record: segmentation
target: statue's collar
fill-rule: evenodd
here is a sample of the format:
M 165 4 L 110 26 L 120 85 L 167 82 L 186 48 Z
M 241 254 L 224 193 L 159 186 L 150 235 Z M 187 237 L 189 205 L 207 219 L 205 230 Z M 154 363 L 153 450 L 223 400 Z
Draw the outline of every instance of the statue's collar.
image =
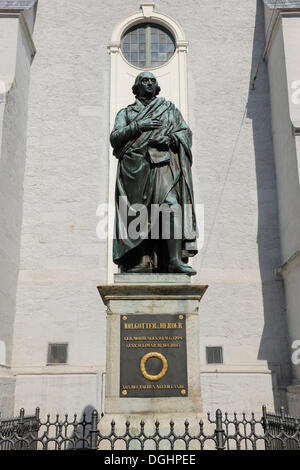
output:
M 138 98 L 136 98 L 135 104 L 131 105 L 131 109 L 138 112 L 140 111 L 150 104 L 153 104 L 157 102 L 157 100 L 164 101 L 164 99 L 162 98 L 154 97 L 153 99 L 149 100 L 145 100 Z
M 154 103 L 154 102 L 156 99 L 156 97 L 153 97 L 153 98 L 149 100 L 142 98 L 136 98 L 136 102 L 134 104 L 134 109 L 138 110 L 138 111 L 142 108 L 149 105 L 150 104 Z

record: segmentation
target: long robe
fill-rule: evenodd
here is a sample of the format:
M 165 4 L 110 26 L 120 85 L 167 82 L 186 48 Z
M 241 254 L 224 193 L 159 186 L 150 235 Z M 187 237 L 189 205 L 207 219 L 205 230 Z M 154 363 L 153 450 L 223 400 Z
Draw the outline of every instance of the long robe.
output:
M 135 103 L 122 110 L 117 114 L 114 127 L 110 137 L 111 144 L 114 150 L 114 155 L 119 159 L 116 182 L 115 198 L 116 210 L 115 232 L 113 248 L 113 259 L 115 263 L 121 265 L 131 252 L 142 243 L 143 238 L 133 239 L 120 236 L 119 205 L 120 197 L 127 197 L 128 207 L 134 204 L 144 204 L 148 209 L 148 213 L 151 214 L 151 204 L 169 202 L 168 198 L 175 190 L 178 196 L 177 200 L 182 209 L 182 257 L 194 256 L 197 252 L 196 242 L 197 234 L 197 227 L 194 206 L 194 201 L 191 169 L 192 161 L 192 134 L 178 109 L 170 102 L 158 96 L 145 106 L 137 98 Z M 170 136 L 173 143 L 168 151 L 159 151 L 149 146 L 149 140 L 159 136 Z M 143 119 L 158 119 L 162 122 L 162 126 L 156 130 L 140 132 L 137 123 Z M 151 231 L 151 219 L 148 226 Z

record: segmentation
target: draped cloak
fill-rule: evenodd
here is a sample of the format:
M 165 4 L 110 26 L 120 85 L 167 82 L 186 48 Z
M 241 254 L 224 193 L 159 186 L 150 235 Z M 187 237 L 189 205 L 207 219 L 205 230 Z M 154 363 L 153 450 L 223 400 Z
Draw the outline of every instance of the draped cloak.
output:
M 194 256 L 197 252 L 196 240 L 197 236 L 197 227 L 195 213 L 191 168 L 192 162 L 192 134 L 178 109 L 170 102 L 158 96 L 145 106 L 137 98 L 135 103 L 119 111 L 116 117 L 115 124 L 110 137 L 111 144 L 114 150 L 114 155 L 119 159 L 116 179 L 115 200 L 116 209 L 115 228 L 113 247 L 113 259 L 115 263 L 120 265 L 124 259 L 130 257 L 130 251 L 138 247 L 144 239 L 140 238 L 134 239 L 121 235 L 120 218 L 122 212 L 119 206 L 121 197 L 127 202 L 128 208 L 134 204 L 142 204 L 147 207 L 149 216 L 151 212 L 151 204 L 155 202 L 161 204 L 168 200 L 168 195 L 175 191 L 178 195 L 177 202 L 181 205 L 182 215 L 182 257 Z M 148 141 L 159 136 L 169 136 L 175 145 L 171 145 L 169 150 L 160 152 L 152 148 Z M 159 119 L 162 125 L 159 129 L 141 132 L 137 124 L 141 119 Z M 164 180 L 163 172 L 159 177 L 158 173 L 162 167 L 172 175 Z M 160 163 L 155 163 L 151 157 L 153 153 L 157 156 Z M 128 227 L 130 219 L 122 221 Z M 149 219 L 148 227 L 151 232 L 151 220 Z

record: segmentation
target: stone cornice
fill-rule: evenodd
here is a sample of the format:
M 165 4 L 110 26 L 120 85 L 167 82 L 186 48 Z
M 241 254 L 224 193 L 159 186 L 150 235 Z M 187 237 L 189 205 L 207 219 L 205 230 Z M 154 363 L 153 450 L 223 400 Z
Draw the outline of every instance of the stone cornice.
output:
M 300 0 L 263 0 L 264 4 L 271 9 L 287 9 L 296 7 L 300 7 Z
M 284 279 L 287 274 L 288 274 L 300 265 L 300 250 L 296 250 L 296 251 L 280 268 L 275 271 L 276 279 L 280 280 Z
M 134 300 L 153 300 L 157 299 L 174 300 L 180 299 L 193 300 L 198 300 L 200 301 L 208 287 L 207 285 L 178 284 L 174 285 L 144 284 L 109 284 L 107 285 L 98 286 L 98 290 L 102 298 L 104 304 L 108 305 L 109 301 L 114 300 L 123 300 L 127 299 Z
M 263 58 L 266 63 L 267 61 L 269 56 L 270 50 L 272 45 L 281 20 L 284 17 L 295 17 L 300 16 L 300 3 L 299 6 L 295 8 L 282 8 L 276 9 L 276 13 L 275 13 L 273 18 L 271 19 L 272 23 L 270 24 L 268 36 L 266 38 L 266 42 L 265 49 L 263 54 Z
M 25 17 L 23 11 L 24 13 L 24 9 L 14 9 L 0 8 L 0 21 L 2 17 L 3 18 L 18 18 L 20 22 L 22 29 L 27 40 L 27 43 L 29 47 L 32 58 L 34 56 L 36 52 L 36 48 L 29 28 Z
M 38 0 L 0 0 L 0 10 L 4 9 L 8 10 L 21 11 L 27 10 L 31 8 L 36 4 Z
M 65 375 L 98 375 L 101 371 L 103 369 L 103 365 L 98 365 L 94 366 L 88 365 L 80 365 L 58 364 L 56 365 L 37 365 L 39 366 L 16 365 L 11 368 L 12 376 L 40 375 Z
M 223 374 L 266 374 L 271 375 L 272 371 L 268 368 L 267 364 L 232 364 L 202 364 L 200 369 L 200 375 Z

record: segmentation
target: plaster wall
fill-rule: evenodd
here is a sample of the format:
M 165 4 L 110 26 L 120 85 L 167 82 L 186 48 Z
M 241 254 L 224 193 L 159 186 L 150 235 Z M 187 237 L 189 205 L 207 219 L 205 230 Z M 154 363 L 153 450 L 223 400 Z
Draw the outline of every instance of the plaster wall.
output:
M 87 373 L 71 375 L 67 375 L 55 372 L 51 375 L 41 376 L 34 374 L 22 375 L 18 376 L 18 387 L 16 388 L 15 405 L 16 414 L 26 403 L 25 414 L 34 414 L 36 407 L 40 405 L 41 420 L 43 421 L 49 412 L 53 420 L 58 413 L 62 420 L 67 410 L 70 415 L 77 414 L 78 420 L 82 419 L 83 412 L 87 414 L 87 420 L 91 413 L 91 410 L 97 408 L 98 398 L 98 378 L 96 374 L 91 374 Z
M 299 293 L 300 279 L 299 258 L 300 224 L 300 211 L 299 200 L 300 196 L 299 173 L 299 142 L 298 129 L 300 121 L 300 108 L 298 95 L 300 67 L 296 58 L 299 45 L 300 23 L 299 12 L 289 16 L 283 14 L 274 33 L 268 57 L 268 63 L 270 82 L 270 91 L 272 106 L 272 124 L 274 139 L 274 151 L 277 180 L 281 244 L 282 254 L 280 274 L 284 280 L 286 301 L 287 323 L 289 334 L 289 353 L 291 358 L 294 350 L 292 348 L 294 341 L 300 338 L 299 308 L 300 302 Z M 292 384 L 300 384 L 300 364 L 292 363 Z M 300 408 L 296 411 L 294 404 L 290 408 L 294 414 L 299 414 Z M 297 399 L 291 401 L 300 403 Z
M 0 170 L 0 316 L 1 320 L 0 333 L 1 352 L 0 357 L 0 408 L 4 414 L 13 414 L 14 386 L 15 381 L 10 369 L 12 357 L 14 318 L 15 320 L 17 283 L 20 257 L 20 241 L 22 221 L 23 186 L 26 153 L 27 107 L 31 53 L 27 38 L 18 17 L 10 18 L 3 16 L 1 10 L 0 15 Z
M 261 1 L 228 0 L 217 5 L 210 0 L 196 1 L 159 0 L 155 8 L 175 18 L 181 25 L 190 43 L 187 59 L 189 120 L 194 136 L 194 188 L 196 202 L 205 206 L 204 245 L 193 263 L 199 273 L 193 281 L 210 286 L 200 306 L 199 356 L 203 379 L 204 411 L 218 407 L 232 411 L 232 397 L 242 394 L 234 408 L 244 408 L 245 403 L 261 405 L 275 400 L 276 407 L 286 401 L 280 387 L 286 383 L 289 372 L 282 282 L 274 280 L 274 270 L 281 263 L 275 171 L 274 167 L 267 68 L 262 64 L 255 91 L 249 91 L 249 84 L 264 46 L 264 19 Z M 107 280 L 107 244 L 96 238 L 97 205 L 108 201 L 109 157 L 110 58 L 106 49 L 116 24 L 140 7 L 136 0 L 114 0 L 74 2 L 70 0 L 43 0 L 39 3 L 34 37 L 38 52 L 32 68 L 29 108 L 29 122 L 22 236 L 21 267 L 18 289 L 13 361 L 17 382 L 17 397 L 23 397 L 25 409 L 28 393 L 22 377 L 26 369 L 33 376 L 38 375 L 39 387 L 54 380 L 46 364 L 47 342 L 69 342 L 69 358 L 63 374 L 76 374 L 93 366 L 99 377 L 105 369 L 105 309 L 95 287 Z M 216 367 L 206 365 L 205 346 L 223 346 L 225 364 L 219 368 L 217 380 L 212 373 Z M 83 403 L 89 386 L 87 381 L 86 387 L 74 389 L 66 405 L 65 413 L 74 408 L 74 403 Z M 43 394 L 34 406 L 53 409 L 55 405 Z M 234 367 L 242 372 L 238 382 L 231 374 Z
M 282 252 L 282 262 L 287 261 L 295 252 L 299 248 L 300 230 L 299 183 L 298 160 L 297 156 L 296 143 L 292 125 L 297 119 L 297 106 L 289 106 L 292 98 L 292 90 L 291 85 L 298 75 L 295 70 L 293 71 L 289 68 L 289 64 L 293 61 L 294 55 L 291 50 L 291 43 L 285 40 L 289 33 L 290 25 L 292 28 L 295 19 L 298 23 L 298 30 L 300 30 L 300 18 L 283 18 L 279 25 L 277 33 L 271 48 L 268 63 L 270 82 L 270 88 L 272 107 L 272 121 L 274 141 L 274 153 L 276 165 L 276 171 L 278 187 L 278 194 L 280 221 L 280 228 Z M 293 75 L 288 77 L 287 71 Z

